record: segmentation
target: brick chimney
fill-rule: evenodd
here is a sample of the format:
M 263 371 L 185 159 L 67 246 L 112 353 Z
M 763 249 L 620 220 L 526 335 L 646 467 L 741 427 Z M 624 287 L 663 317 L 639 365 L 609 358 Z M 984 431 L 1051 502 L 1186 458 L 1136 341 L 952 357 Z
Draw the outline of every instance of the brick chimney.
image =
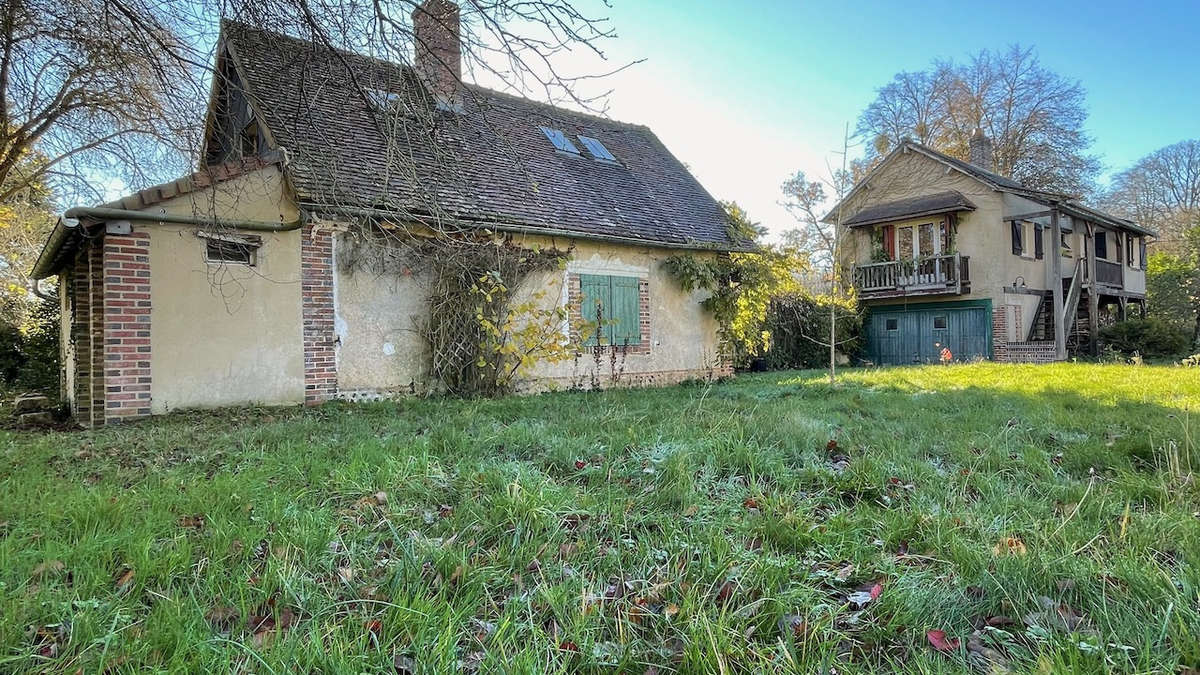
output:
M 982 131 L 978 126 L 973 133 L 969 140 L 969 160 L 972 165 L 990 172 L 994 170 L 993 153 L 993 147 L 992 142 Z
M 455 110 L 461 108 L 461 50 L 459 8 L 457 4 L 449 0 L 425 0 L 412 14 L 415 42 L 415 70 L 441 108 Z

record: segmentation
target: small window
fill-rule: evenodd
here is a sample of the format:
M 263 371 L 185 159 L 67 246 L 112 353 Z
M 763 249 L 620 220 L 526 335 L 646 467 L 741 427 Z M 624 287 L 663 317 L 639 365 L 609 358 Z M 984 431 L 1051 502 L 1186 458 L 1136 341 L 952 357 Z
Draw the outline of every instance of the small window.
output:
M 1095 245 L 1095 255 L 1097 259 L 1106 260 L 1108 257 L 1108 245 L 1107 237 L 1105 232 L 1097 232 L 1094 237 Z
M 206 242 L 206 261 L 210 263 L 227 264 L 254 265 L 257 247 L 251 243 L 209 238 Z
M 588 346 L 606 345 L 629 346 L 640 345 L 642 336 L 640 331 L 641 303 L 640 280 L 636 277 L 583 274 L 579 276 L 582 301 L 581 317 L 594 331 L 584 344 Z
M 588 151 L 596 160 L 615 163 L 616 159 L 600 141 L 594 138 L 583 136 L 582 135 L 577 137 L 582 144 L 586 147 Z
M 565 135 L 562 131 L 555 129 L 539 126 L 539 128 L 551 142 L 558 151 L 579 155 L 579 151 L 576 147 Z
M 898 318 L 885 318 L 885 330 L 890 331 L 898 331 Z
M 936 330 L 946 330 L 948 327 L 948 320 L 947 316 L 943 315 L 938 315 L 933 317 L 933 328 Z

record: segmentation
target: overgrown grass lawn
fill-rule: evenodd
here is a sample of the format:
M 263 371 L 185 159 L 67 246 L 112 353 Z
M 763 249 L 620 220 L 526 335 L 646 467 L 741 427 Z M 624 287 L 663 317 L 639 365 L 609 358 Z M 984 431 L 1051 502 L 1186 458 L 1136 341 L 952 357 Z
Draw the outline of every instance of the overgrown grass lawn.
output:
M 817 371 L 748 375 L 723 383 L 652 390 L 564 393 L 491 401 L 442 400 L 185 414 L 96 432 L 33 434 L 0 432 L 0 672 L 630 672 L 848 672 L 909 671 L 1178 672 L 1200 668 L 1200 453 L 1200 372 L 1180 368 L 1067 364 L 1040 366 L 973 365 L 850 371 L 833 387 Z

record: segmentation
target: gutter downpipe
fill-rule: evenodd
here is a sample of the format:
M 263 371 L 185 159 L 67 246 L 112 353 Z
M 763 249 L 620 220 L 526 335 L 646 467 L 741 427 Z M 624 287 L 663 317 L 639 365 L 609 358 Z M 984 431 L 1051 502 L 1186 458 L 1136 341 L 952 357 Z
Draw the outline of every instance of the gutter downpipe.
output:
M 37 297 L 47 301 L 52 301 L 59 302 L 59 297 L 50 295 L 40 289 L 40 283 L 41 279 L 33 279 L 31 286 L 31 290 Z

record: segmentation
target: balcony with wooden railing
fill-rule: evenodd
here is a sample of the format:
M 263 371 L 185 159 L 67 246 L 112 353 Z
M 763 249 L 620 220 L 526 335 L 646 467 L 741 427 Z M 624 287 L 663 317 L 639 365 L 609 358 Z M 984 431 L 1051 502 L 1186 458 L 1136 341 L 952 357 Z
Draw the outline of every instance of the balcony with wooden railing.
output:
M 1096 282 L 1101 285 L 1116 288 L 1123 288 L 1123 275 L 1122 264 L 1099 259 L 1095 259 L 1095 268 Z
M 855 287 L 862 299 L 882 298 L 923 295 L 957 295 L 970 292 L 969 258 L 956 253 L 915 259 L 864 264 L 855 266 L 853 273 Z

